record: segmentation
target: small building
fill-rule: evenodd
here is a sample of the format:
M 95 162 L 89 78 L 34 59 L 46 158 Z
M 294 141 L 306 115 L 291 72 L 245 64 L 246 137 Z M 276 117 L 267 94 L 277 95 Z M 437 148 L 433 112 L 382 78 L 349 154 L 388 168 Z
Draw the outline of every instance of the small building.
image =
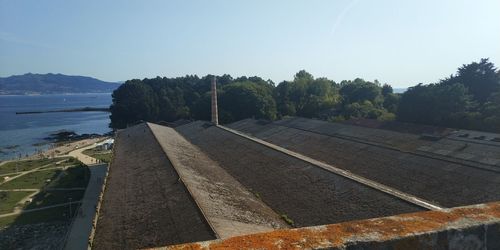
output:
M 96 149 L 101 150 L 111 150 L 113 146 L 114 142 L 114 139 L 108 139 L 104 141 L 97 144 Z

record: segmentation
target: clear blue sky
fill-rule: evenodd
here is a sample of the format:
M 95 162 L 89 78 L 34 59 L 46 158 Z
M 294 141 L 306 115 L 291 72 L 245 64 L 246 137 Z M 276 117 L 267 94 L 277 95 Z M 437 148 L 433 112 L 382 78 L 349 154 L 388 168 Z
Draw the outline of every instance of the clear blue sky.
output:
M 57 73 L 92 76 L 103 80 L 116 81 L 145 77 L 219 74 L 228 73 L 234 76 L 255 75 L 278 82 L 289 79 L 300 69 L 305 69 L 317 77 L 324 76 L 337 81 L 359 77 L 369 80 L 377 79 L 397 87 L 433 82 L 455 72 L 460 65 L 488 57 L 500 67 L 500 1 L 496 0 L 418 0 L 411 1 L 391 0 L 325 0 L 281 1 L 259 0 L 245 1 L 223 0 L 175 0 L 121 1 L 83 0 L 79 1 L 57 0 L 46 1 L 0 0 L 0 76 L 28 73 Z

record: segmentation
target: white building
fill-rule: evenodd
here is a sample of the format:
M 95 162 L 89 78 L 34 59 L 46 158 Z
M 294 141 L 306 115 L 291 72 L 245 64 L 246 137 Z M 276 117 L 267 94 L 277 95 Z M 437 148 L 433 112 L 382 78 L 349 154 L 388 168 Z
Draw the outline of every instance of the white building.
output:
M 111 138 L 99 143 L 96 145 L 96 149 L 103 150 L 108 150 L 112 149 L 114 143 L 114 139 Z

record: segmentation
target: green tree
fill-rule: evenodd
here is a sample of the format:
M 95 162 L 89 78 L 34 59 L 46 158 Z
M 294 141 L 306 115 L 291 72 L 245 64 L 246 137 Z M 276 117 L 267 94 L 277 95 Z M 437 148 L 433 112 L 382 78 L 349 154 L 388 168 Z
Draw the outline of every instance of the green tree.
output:
M 247 81 L 245 82 L 238 82 L 227 85 L 223 87 L 223 91 L 220 96 L 219 102 L 220 112 L 220 118 L 222 123 L 226 123 L 252 117 L 259 119 L 267 119 L 271 120 L 276 119 L 276 105 L 274 100 L 272 97 L 272 90 L 270 86 L 263 85 L 253 82 Z
M 111 122 L 110 126 L 114 128 L 123 128 L 139 120 L 150 121 L 156 120 L 159 111 L 156 96 L 152 89 L 149 85 L 144 84 L 139 80 L 132 80 L 128 81 L 113 92 L 112 97 L 113 102 L 110 108 L 111 114 L 110 116 Z
M 274 91 L 274 98 L 275 98 L 280 116 L 295 115 L 306 117 L 317 117 L 320 112 L 332 108 L 339 102 L 340 98 L 338 91 L 334 82 L 325 78 L 318 78 L 314 79 L 312 75 L 304 70 L 300 70 L 294 77 L 293 82 L 284 81 L 277 86 Z
M 467 116 L 474 106 L 466 87 L 461 84 L 457 83 L 452 85 L 446 85 L 436 84 L 424 85 L 420 84 L 410 88 L 402 95 L 398 110 L 397 117 L 400 121 L 446 126 L 457 126 L 461 117 Z
M 382 104 L 383 98 L 381 91 L 382 90 L 380 86 L 374 83 L 363 80 L 363 79 L 358 78 L 353 81 L 343 81 L 341 84 L 340 93 L 344 101 L 344 104 L 348 104 L 358 102 L 370 101 L 374 106 L 378 106 Z
M 484 129 L 491 131 L 498 132 L 500 132 L 500 91 L 493 93 L 490 97 L 487 103 L 485 103 L 483 110 Z
M 441 81 L 441 84 L 450 85 L 457 83 L 461 83 L 468 89 L 470 93 L 477 102 L 482 103 L 486 102 L 491 94 L 499 90 L 500 90 L 500 79 L 499 74 L 496 69 L 493 63 L 489 62 L 489 59 L 481 59 L 480 62 L 475 62 L 468 64 L 464 65 L 458 69 L 457 74 Z
M 274 91 L 274 98 L 276 102 L 278 114 L 281 116 L 295 116 L 297 111 L 296 110 L 295 105 L 296 105 L 291 99 L 291 94 L 293 87 L 293 82 L 290 82 L 284 81 L 277 86 Z
M 381 92 L 384 97 L 388 96 L 389 94 L 393 94 L 393 90 L 392 86 L 388 85 L 389 84 L 384 84 L 382 87 L 382 88 Z
M 392 93 L 389 93 L 384 96 L 383 108 L 384 107 L 388 112 L 396 114 L 399 104 L 400 99 L 400 95 Z

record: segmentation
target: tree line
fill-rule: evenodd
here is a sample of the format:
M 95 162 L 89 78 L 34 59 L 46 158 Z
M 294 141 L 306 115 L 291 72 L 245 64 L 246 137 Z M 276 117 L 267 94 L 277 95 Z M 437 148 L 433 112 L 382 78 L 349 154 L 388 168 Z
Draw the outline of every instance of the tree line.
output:
M 428 84 L 419 84 L 410 88 L 402 94 L 394 93 L 390 85 L 381 83 L 376 80 L 372 82 L 361 79 L 345 80 L 338 83 L 323 77 L 317 78 L 304 70 L 299 71 L 291 81 L 284 81 L 278 84 L 257 76 L 249 77 L 244 76 L 235 78 L 227 74 L 217 77 L 218 91 L 219 119 L 221 123 L 229 123 L 246 118 L 275 120 L 287 116 L 297 116 L 335 121 L 340 121 L 353 118 L 365 118 L 383 120 L 396 120 L 414 123 L 500 132 L 500 73 L 488 59 L 484 59 L 460 67 L 456 73 L 436 83 Z M 210 86 L 212 75 L 201 77 L 194 75 L 171 78 L 162 77 L 129 80 L 112 93 L 111 117 L 111 128 L 123 128 L 140 121 L 149 121 L 154 122 L 165 121 L 169 122 L 181 119 L 210 120 Z

